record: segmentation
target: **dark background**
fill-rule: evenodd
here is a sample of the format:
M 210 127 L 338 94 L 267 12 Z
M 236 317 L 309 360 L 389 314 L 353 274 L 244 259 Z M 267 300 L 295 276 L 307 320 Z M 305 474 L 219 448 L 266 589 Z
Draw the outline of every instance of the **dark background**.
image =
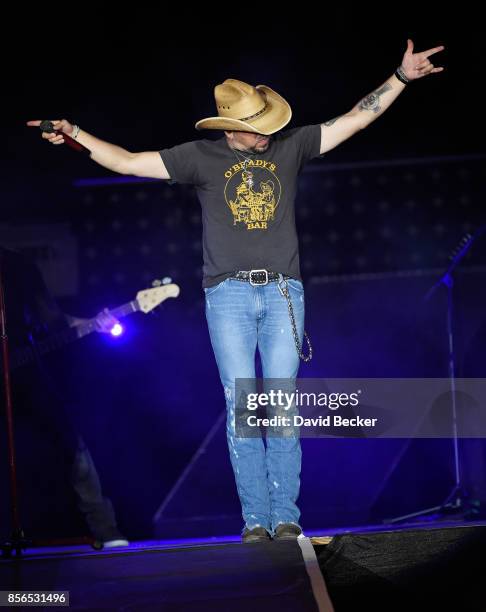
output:
M 297 13 L 294 20 L 266 26 L 260 23 L 215 25 L 208 31 L 203 23 L 192 34 L 191 25 L 179 18 L 166 21 L 155 17 L 155 11 L 125 12 L 100 8 L 93 20 L 82 13 L 73 21 L 45 26 L 28 18 L 4 46 L 4 82 L 3 101 L 9 108 L 1 160 L 9 170 L 23 167 L 41 174 L 62 171 L 65 178 L 87 175 L 106 175 L 106 171 L 58 150 L 47 155 L 44 143 L 34 139 L 33 130 L 22 129 L 24 118 L 65 117 L 82 125 L 85 129 L 134 150 L 152 150 L 199 137 L 192 127 L 197 120 L 213 113 L 212 87 L 228 77 L 270 85 L 289 99 L 293 109 L 293 125 L 321 122 L 344 112 L 393 73 L 405 50 L 407 37 L 413 39 L 417 51 L 441 44 L 447 48 L 433 57 L 437 65 L 445 66 L 445 72 L 418 82 L 400 98 L 392 112 L 380 118 L 369 133 L 362 133 L 328 155 L 330 161 L 340 160 L 482 152 L 480 111 L 482 84 L 480 69 L 484 51 L 484 38 L 470 4 L 464 3 L 462 11 L 442 9 L 435 14 L 431 7 L 417 7 L 417 16 L 385 9 L 336 8 L 319 17 Z M 195 45 L 188 48 L 181 43 L 193 40 Z

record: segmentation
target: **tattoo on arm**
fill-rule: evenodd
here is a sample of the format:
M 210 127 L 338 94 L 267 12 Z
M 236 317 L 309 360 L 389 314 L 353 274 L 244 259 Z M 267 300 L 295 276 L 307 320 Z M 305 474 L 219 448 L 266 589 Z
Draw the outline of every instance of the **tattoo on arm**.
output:
M 389 83 L 385 83 L 381 88 L 376 90 L 364 98 L 360 101 L 358 106 L 360 111 L 366 111 L 364 110 L 372 111 L 377 114 L 381 110 L 380 103 L 380 96 L 386 92 L 392 89 L 391 85 Z
M 339 116 L 324 122 L 324 124 L 323 125 L 328 127 L 334 124 L 340 117 L 341 116 Z

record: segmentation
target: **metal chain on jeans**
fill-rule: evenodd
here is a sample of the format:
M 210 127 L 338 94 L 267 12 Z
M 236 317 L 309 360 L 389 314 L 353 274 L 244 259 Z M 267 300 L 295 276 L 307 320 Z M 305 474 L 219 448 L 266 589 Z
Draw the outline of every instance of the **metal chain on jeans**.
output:
M 313 354 L 313 349 L 308 335 L 304 329 L 303 335 L 307 342 L 308 348 L 308 355 L 304 355 L 302 349 L 302 345 L 300 342 L 297 331 L 294 313 L 290 295 L 288 288 L 287 279 L 283 279 L 278 282 L 279 289 L 282 294 L 287 300 L 289 315 L 291 322 L 293 336 L 296 349 L 300 359 L 301 359 L 305 362 L 309 362 L 312 358 Z

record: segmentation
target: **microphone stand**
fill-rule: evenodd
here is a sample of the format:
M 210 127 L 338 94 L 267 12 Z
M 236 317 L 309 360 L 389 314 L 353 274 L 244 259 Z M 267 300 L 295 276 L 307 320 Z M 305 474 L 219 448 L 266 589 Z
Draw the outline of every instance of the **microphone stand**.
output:
M 439 287 L 444 286 L 447 292 L 447 327 L 448 349 L 448 367 L 450 383 L 452 422 L 452 434 L 454 465 L 454 484 L 451 491 L 442 504 L 405 515 L 386 520 L 385 523 L 396 523 L 433 513 L 443 514 L 464 511 L 466 506 L 465 501 L 468 496 L 462 481 L 458 436 L 457 410 L 456 399 L 456 359 L 454 342 L 453 325 L 454 306 L 453 293 L 454 281 L 453 272 L 463 258 L 468 252 L 474 243 L 486 230 L 486 225 L 482 225 L 473 235 L 467 233 L 450 256 L 451 263 L 445 272 L 429 290 L 425 297 L 425 301 L 429 300 Z
M 11 540 L 6 542 L 1 546 L 3 553 L 9 555 L 13 549 L 16 551 L 17 555 L 21 554 L 21 550 L 26 546 L 24 535 L 20 522 L 17 482 L 15 448 L 14 440 L 13 419 L 12 399 L 9 360 L 9 355 L 8 338 L 6 328 L 6 313 L 4 293 L 3 270 L 3 256 L 0 251 L 0 328 L 2 351 L 3 376 L 7 428 L 8 457 L 10 482 L 11 508 L 12 533 Z

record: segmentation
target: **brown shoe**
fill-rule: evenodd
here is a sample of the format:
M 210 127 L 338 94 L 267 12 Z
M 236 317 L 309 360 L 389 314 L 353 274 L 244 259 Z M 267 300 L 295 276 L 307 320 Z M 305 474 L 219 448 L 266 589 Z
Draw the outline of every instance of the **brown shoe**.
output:
M 303 533 L 301 528 L 297 525 L 293 523 L 282 523 L 277 526 L 275 531 L 274 538 L 276 540 L 289 540 L 296 539 Z
M 242 535 L 242 542 L 245 543 L 266 542 L 270 541 L 270 536 L 266 529 L 262 527 L 256 527 L 252 529 L 245 528 Z

